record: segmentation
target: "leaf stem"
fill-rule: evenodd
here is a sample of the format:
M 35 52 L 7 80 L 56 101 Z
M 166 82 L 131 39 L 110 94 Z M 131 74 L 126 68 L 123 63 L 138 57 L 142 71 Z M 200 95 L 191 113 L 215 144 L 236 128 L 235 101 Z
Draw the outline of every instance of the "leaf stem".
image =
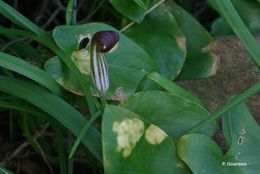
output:
M 230 100 L 227 104 L 213 112 L 211 115 L 212 116 L 205 119 L 193 127 L 188 131 L 188 133 L 192 133 L 199 129 L 210 122 L 216 119 L 223 114 L 234 107 L 243 102 L 253 95 L 259 92 L 260 92 L 260 82 L 259 82 L 241 94 L 237 96 L 236 96 Z
M 161 0 L 154 5 L 148 10 L 147 11 L 145 14 L 146 15 L 153 11 L 155 9 L 160 5 L 165 2 L 165 0 Z M 120 30 L 120 32 L 124 32 L 125 31 L 137 22 L 132 21 L 132 22 L 128 24 Z
M 77 21 L 77 0 L 69 0 L 66 11 L 66 24 L 69 25 L 75 25 Z

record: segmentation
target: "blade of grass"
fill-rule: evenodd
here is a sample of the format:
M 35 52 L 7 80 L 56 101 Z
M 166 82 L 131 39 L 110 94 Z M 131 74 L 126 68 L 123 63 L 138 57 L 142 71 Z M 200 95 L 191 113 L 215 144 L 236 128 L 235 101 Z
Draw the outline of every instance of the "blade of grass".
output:
M 14 174 L 14 173 L 0 166 L 0 173 L 3 174 Z
M 212 116 L 205 119 L 190 129 L 187 133 L 192 133 L 199 129 L 210 122 L 216 119 L 223 114 L 234 107 L 243 102 L 247 100 L 248 98 L 257 93 L 260 92 L 260 82 L 259 82 L 241 94 L 232 98 L 227 104 L 213 112 L 211 115 Z
M 235 9 L 232 4 L 230 0 L 207 0 L 212 4 L 218 5 L 217 6 L 217 8 L 219 12 L 227 21 L 231 27 L 238 37 L 242 42 L 248 51 L 251 55 L 258 68 L 260 69 L 260 47 L 257 43 L 255 39 L 245 25 Z
M 0 13 L 14 23 L 23 28 L 33 32 L 34 33 L 39 35 L 43 35 L 45 33 L 42 29 L 26 18 L 22 15 L 16 10 L 3 1 L 1 0 L 0 1 Z
M 49 117 L 45 114 L 40 111 L 42 110 L 37 110 L 34 108 L 28 107 L 27 105 L 18 103 L 16 102 L 12 102 L 0 101 L 0 108 L 4 108 L 18 111 L 27 113 L 31 115 L 36 116 L 47 119 L 53 121 L 55 121 Z
M 83 115 L 82 115 L 70 105 L 62 99 L 43 89 L 39 87 L 28 82 L 19 80 L 12 78 L 0 76 L 0 91 L 6 93 L 16 96 L 32 104 L 45 112 L 62 124 L 66 128 L 76 136 L 78 135 L 83 127 L 86 120 Z M 99 161 L 102 162 L 102 157 L 101 138 L 100 133 L 93 127 L 91 127 L 84 138 L 82 139 L 82 143 L 86 146 Z
M 0 26 L 0 34 L 14 34 L 28 37 L 40 43 L 45 46 L 56 54 L 72 72 L 75 76 L 77 80 L 78 80 L 83 92 L 89 107 L 90 114 L 91 116 L 95 114 L 96 106 L 95 108 L 95 103 L 93 98 L 89 87 L 90 85 L 90 81 L 83 76 L 69 55 L 63 52 L 57 47 L 52 38 L 48 35 L 42 36 L 38 36 L 32 33 L 25 31 L 17 29 L 8 29 Z
M 2 52 L 0 52 L 0 66 L 9 70 L 13 71 L 33 80 L 44 86 L 52 92 L 57 95 L 60 95 L 61 93 L 60 88 L 57 82 L 47 73 L 41 69 L 33 65 L 32 65 L 21 59 Z
M 73 158 L 72 157 L 74 154 L 78 146 L 82 140 L 82 139 L 86 134 L 89 129 L 95 121 L 101 114 L 103 112 L 99 111 L 96 114 L 89 119 L 80 132 L 80 133 L 77 137 L 77 138 L 74 143 L 71 149 L 69 154 L 69 158 Z
M 35 36 L 35 34 L 29 31 L 27 31 L 15 28 L 6 28 L 0 25 L 0 34 L 5 35 L 15 35 L 22 36 L 26 37 L 31 38 L 33 39 Z
M 152 73 L 147 74 L 144 78 L 140 83 L 137 89 L 138 90 L 139 90 L 143 87 L 145 79 L 146 80 L 151 80 L 155 82 L 167 91 L 168 91 L 178 96 L 182 97 L 191 101 L 203 107 L 204 105 L 200 100 L 187 91 L 176 84 L 172 81 L 166 78 L 160 74 L 156 72 L 152 72 Z
M 77 14 L 77 0 L 69 0 L 68 3 L 66 10 L 66 24 L 69 25 L 74 25 L 76 24 L 77 16 L 76 18 Z

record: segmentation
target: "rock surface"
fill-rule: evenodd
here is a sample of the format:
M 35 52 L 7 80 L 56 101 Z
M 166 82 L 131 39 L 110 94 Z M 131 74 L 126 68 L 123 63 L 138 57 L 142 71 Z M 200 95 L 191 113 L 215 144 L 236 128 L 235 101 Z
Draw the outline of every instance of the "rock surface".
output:
M 222 38 L 217 38 L 216 42 L 208 46 L 204 51 L 209 51 L 214 53 L 220 57 L 217 74 L 211 77 L 203 79 L 192 80 L 178 81 L 177 83 L 184 87 L 186 89 L 190 91 L 195 95 L 199 97 L 206 105 L 210 111 L 213 111 L 224 104 L 232 96 L 237 95 L 241 93 L 253 85 L 260 81 L 260 72 L 241 43 L 237 38 L 233 36 Z M 260 125 L 260 92 L 254 96 L 250 98 L 247 102 L 251 112 L 254 117 Z M 260 41 L 260 37 L 257 37 L 257 40 Z

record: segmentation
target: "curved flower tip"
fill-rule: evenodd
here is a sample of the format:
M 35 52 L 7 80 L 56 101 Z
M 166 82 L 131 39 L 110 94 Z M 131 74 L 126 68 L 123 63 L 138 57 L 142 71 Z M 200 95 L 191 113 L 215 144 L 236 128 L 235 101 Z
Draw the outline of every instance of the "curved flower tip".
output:
M 118 33 L 114 31 L 109 30 L 107 31 L 100 31 L 94 34 L 92 38 L 92 42 L 93 44 L 97 44 L 98 50 L 99 52 L 104 53 L 109 51 L 116 45 L 119 40 L 119 35 Z

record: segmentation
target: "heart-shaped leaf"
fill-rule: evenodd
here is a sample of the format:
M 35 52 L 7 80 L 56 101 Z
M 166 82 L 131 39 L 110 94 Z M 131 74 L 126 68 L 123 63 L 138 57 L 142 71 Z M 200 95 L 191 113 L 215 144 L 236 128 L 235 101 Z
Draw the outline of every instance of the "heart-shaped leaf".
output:
M 183 161 L 190 167 L 194 174 L 209 174 L 209 170 L 211 174 L 258 174 L 260 170 L 260 128 L 252 117 L 246 105 L 242 104 L 227 112 L 223 117 L 223 124 L 224 134 L 228 143 L 229 151 L 224 155 L 218 145 L 212 140 L 208 137 L 198 134 L 191 134 L 185 135 L 181 137 L 177 144 L 177 150 L 178 154 Z
M 119 43 L 108 53 L 105 55 L 107 60 L 109 72 L 110 83 L 110 87 L 106 97 L 116 100 L 121 100 L 125 97 L 133 93 L 136 89 L 139 83 L 148 72 L 158 71 L 156 64 L 144 50 L 117 30 L 110 26 L 105 24 L 97 23 L 91 23 L 91 24 L 72 26 L 60 26 L 55 28 L 53 32 L 53 36 L 57 44 L 61 49 L 69 54 L 72 54 L 72 57 L 83 74 L 88 75 L 90 65 L 88 65 L 89 59 L 89 48 L 83 49 L 81 53 L 75 51 L 79 48 L 79 40 L 83 37 L 87 37 L 91 38 L 93 34 L 99 31 L 106 30 L 112 30 L 118 32 L 120 37 Z M 57 60 L 48 62 L 48 66 L 57 72 L 53 75 L 57 81 L 57 79 L 70 79 L 70 77 L 73 77 L 72 73 L 64 66 L 60 64 Z M 77 93 L 80 93 L 80 88 L 76 81 L 72 79 L 68 85 L 70 89 L 76 89 Z M 58 72 L 59 68 L 62 72 Z M 63 76 L 67 73 L 66 77 Z M 52 64 L 54 61 L 55 65 Z
M 181 97 L 168 92 L 156 91 L 146 91 L 148 92 L 143 92 L 135 94 L 136 95 L 131 96 L 121 103 L 120 105 L 141 116 L 145 120 L 149 121 L 149 122 L 158 126 L 166 132 L 173 140 L 176 140 L 184 133 L 198 123 L 204 119 L 210 116 L 209 112 L 201 106 L 191 101 Z M 210 123 L 202 128 L 199 132 L 210 136 L 214 134 L 217 128 L 216 123 Z
M 107 105 L 104 112 L 103 117 L 102 129 L 103 153 L 105 172 L 107 174 L 182 174 L 190 174 L 189 169 L 179 159 L 176 154 L 174 142 L 168 137 L 166 133 L 156 126 L 146 122 L 140 117 L 134 113 L 118 106 Z
M 180 75 L 178 78 L 181 79 L 188 79 L 208 77 L 212 75 L 216 74 L 218 62 L 219 62 L 219 58 L 215 54 L 211 53 L 203 52 L 203 48 L 205 47 L 214 41 L 213 37 L 212 37 L 202 25 L 187 12 L 175 3 L 169 1 L 168 6 L 170 7 L 171 11 L 185 36 L 186 40 L 187 52 L 187 57 Z
M 145 20 L 140 24 L 136 24 L 130 28 L 126 32 L 127 36 L 128 36 L 147 51 L 156 62 L 160 69 L 160 73 L 171 80 L 175 78 L 180 72 L 185 60 L 186 52 L 186 45 L 185 38 L 174 18 L 167 8 L 167 7 L 162 4 L 146 16 Z
M 80 88 L 80 86 L 76 78 L 75 77 L 69 70 L 61 61 L 58 57 L 53 57 L 46 61 L 45 64 L 44 68 L 46 72 L 52 75 L 52 76 L 62 87 L 71 92 L 78 95 L 83 95 L 83 93 Z M 85 78 L 89 78 L 89 72 L 88 74 L 83 74 L 87 77 Z M 84 63 L 86 62 L 82 62 L 82 64 Z M 89 66 L 88 64 L 87 68 Z

